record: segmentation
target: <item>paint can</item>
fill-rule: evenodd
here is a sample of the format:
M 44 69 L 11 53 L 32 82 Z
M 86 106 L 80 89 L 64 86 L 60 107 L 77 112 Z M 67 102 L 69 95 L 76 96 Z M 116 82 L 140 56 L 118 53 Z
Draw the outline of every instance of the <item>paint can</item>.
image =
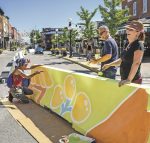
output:
M 5 79 L 2 79 L 2 84 L 5 84 Z

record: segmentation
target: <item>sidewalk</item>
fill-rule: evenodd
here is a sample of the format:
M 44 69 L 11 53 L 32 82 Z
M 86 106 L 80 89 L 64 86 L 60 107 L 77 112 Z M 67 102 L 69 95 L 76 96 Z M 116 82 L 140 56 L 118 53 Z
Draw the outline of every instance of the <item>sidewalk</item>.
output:
M 86 57 L 80 57 L 76 56 L 71 58 L 69 58 L 69 56 L 63 58 L 65 59 L 80 65 L 94 72 L 98 73 L 100 69 L 100 64 L 89 64 L 89 61 L 86 61 Z

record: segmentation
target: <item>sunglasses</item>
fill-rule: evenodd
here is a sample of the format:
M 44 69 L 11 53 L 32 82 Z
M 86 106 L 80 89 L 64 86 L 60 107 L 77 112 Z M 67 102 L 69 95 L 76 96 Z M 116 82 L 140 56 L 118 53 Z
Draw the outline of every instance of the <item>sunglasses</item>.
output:
M 105 31 L 103 31 L 98 34 L 102 35 Z

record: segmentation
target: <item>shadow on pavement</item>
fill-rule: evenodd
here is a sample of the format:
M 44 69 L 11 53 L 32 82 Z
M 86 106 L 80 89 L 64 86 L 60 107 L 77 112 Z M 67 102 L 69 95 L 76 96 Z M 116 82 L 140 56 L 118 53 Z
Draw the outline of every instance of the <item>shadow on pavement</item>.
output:
M 29 118 L 42 133 L 49 138 L 52 142 L 57 143 L 60 138 L 64 135 L 68 135 L 74 132 L 76 132 L 69 123 L 54 113 L 50 112 L 50 110 L 46 110 L 46 109 L 38 105 L 31 101 L 30 102 L 29 104 L 15 104 L 23 114 Z
M 54 62 L 47 64 L 44 65 L 52 65 L 63 64 L 68 65 L 73 63 L 69 62 L 65 61 L 66 62 Z

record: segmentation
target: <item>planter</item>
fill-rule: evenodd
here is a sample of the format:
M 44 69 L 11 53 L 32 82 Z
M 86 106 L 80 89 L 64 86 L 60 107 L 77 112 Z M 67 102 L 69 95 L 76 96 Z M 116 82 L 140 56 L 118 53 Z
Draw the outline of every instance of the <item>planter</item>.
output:
M 63 51 L 61 52 L 62 56 L 67 56 L 67 52 L 65 51 Z
M 0 54 L 2 54 L 3 50 L 0 49 Z
M 51 54 L 55 54 L 55 51 L 53 50 L 52 49 Z
M 58 55 L 59 55 L 59 51 L 55 51 L 55 54 Z

